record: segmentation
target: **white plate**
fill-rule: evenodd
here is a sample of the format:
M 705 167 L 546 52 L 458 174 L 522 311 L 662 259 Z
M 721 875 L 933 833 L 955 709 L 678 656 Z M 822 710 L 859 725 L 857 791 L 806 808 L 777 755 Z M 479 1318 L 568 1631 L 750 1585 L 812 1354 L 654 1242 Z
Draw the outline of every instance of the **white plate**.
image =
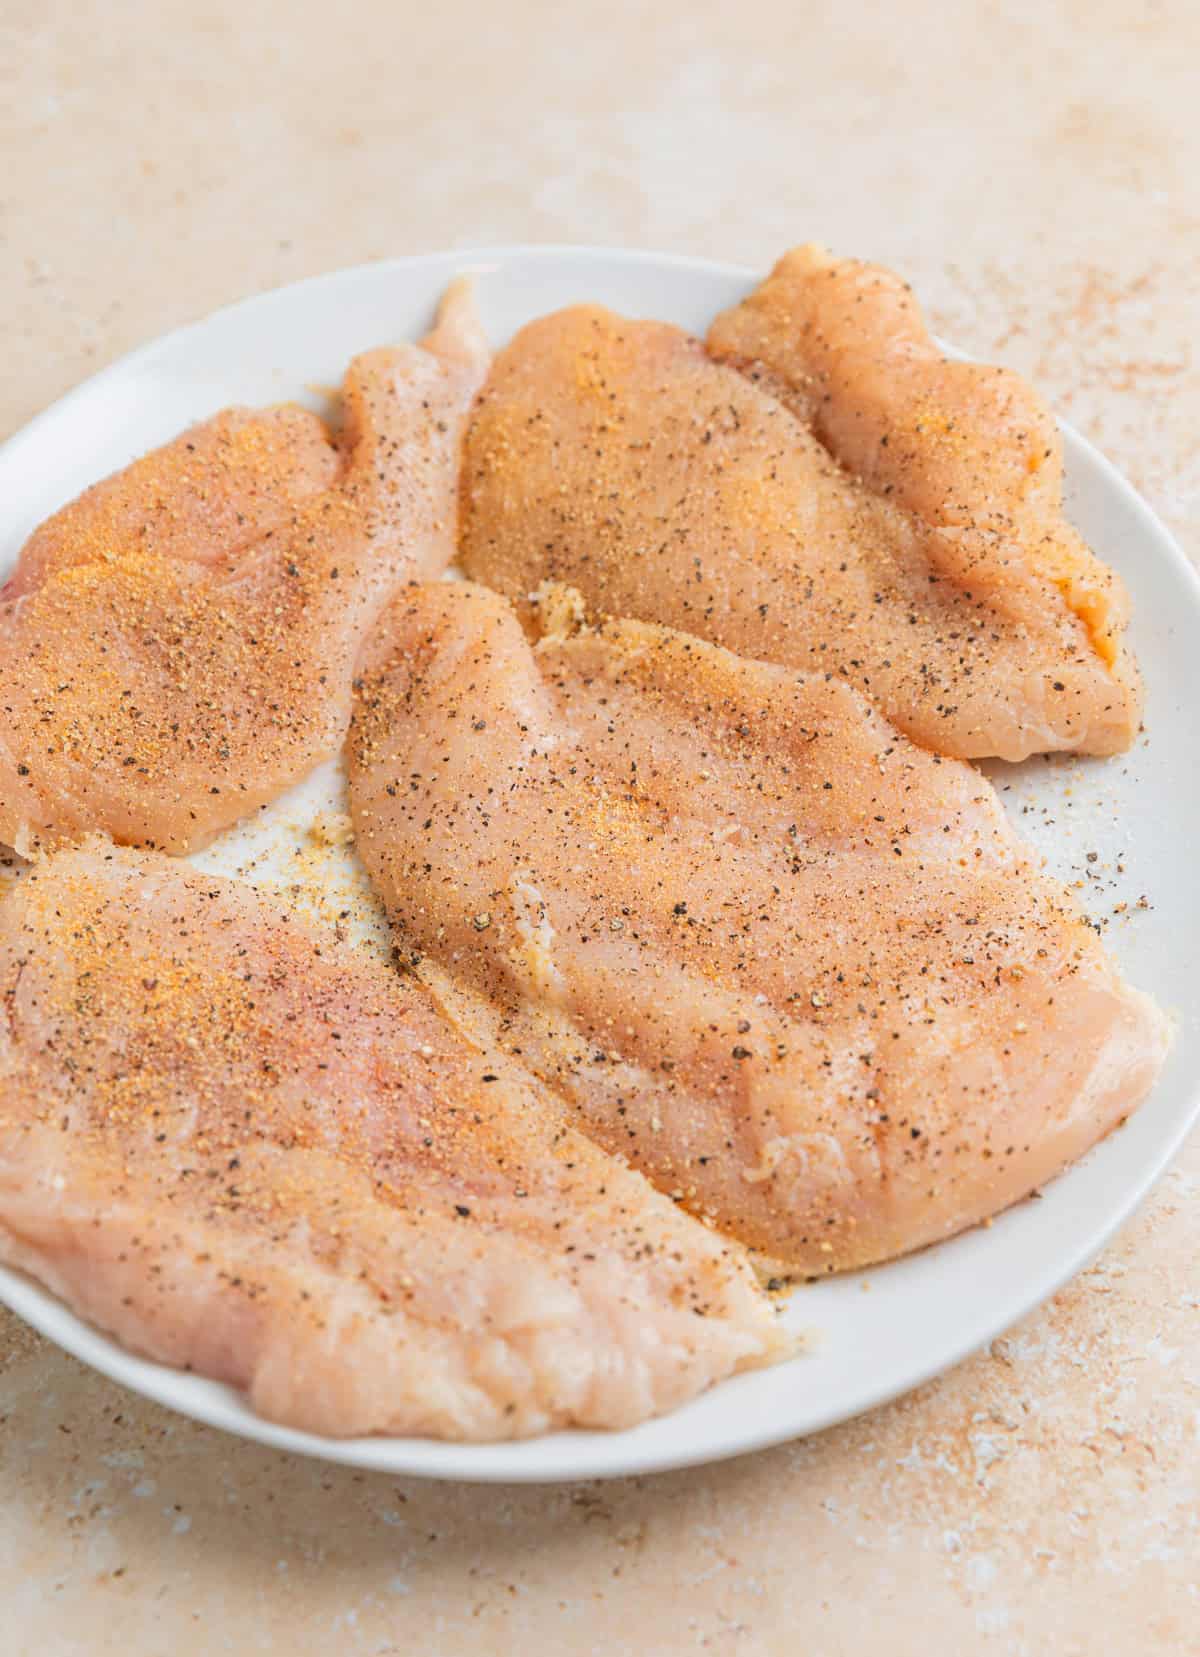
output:
M 51 1339 L 110 1377 L 183 1413 L 268 1444 L 394 1473 L 486 1480 L 548 1480 L 644 1472 L 721 1458 L 796 1437 L 861 1412 L 938 1373 L 1004 1330 L 1078 1271 L 1131 1212 L 1181 1142 L 1196 1112 L 1200 1056 L 1200 882 L 1193 862 L 1200 778 L 1192 757 L 1200 698 L 1200 584 L 1178 548 L 1144 503 L 1093 448 L 1066 429 L 1070 514 L 1090 543 L 1125 576 L 1135 600 L 1132 639 L 1147 677 L 1147 731 L 1130 755 L 1108 762 L 1032 762 L 1019 768 L 989 767 L 1020 824 L 1064 877 L 1087 881 L 1094 915 L 1130 905 L 1107 929 L 1107 941 L 1135 983 L 1155 995 L 1179 1019 L 1175 1047 L 1155 1093 L 1127 1126 L 1044 1192 L 984 1228 L 894 1265 L 797 1290 L 787 1314 L 793 1325 L 820 1331 L 814 1352 L 775 1368 L 734 1379 L 668 1417 L 620 1434 L 566 1432 L 523 1443 L 466 1446 L 411 1439 L 325 1440 L 265 1423 L 226 1387 L 132 1357 L 23 1276 L 0 1270 L 0 1298 Z M 0 450 L 0 573 L 8 567 L 30 528 L 89 482 L 227 403 L 313 397 L 310 387 L 337 384 L 348 358 L 360 349 L 420 333 L 444 284 L 460 270 L 475 271 L 484 318 L 496 344 L 533 316 L 574 301 L 596 300 L 631 314 L 670 319 L 702 333 L 716 310 L 736 300 L 755 279 L 750 272 L 696 261 L 631 252 L 540 247 L 441 254 L 348 270 L 248 300 L 135 353 L 65 397 Z M 235 870 L 259 855 L 255 878 L 283 879 L 281 858 L 314 810 L 339 793 L 337 770 L 328 766 L 279 806 L 205 855 L 205 866 Z M 337 881 L 355 878 L 346 860 L 326 873 Z

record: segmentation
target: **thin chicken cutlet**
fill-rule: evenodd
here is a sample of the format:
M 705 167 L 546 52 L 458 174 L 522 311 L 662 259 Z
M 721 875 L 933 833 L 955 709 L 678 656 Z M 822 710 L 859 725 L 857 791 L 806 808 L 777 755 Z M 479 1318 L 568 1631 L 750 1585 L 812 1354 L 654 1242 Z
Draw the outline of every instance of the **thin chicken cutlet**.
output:
M 341 746 L 349 716 L 353 663 L 360 639 L 388 598 L 406 582 L 439 574 L 454 553 L 460 440 L 467 411 L 488 360 L 469 294 L 458 287 L 448 293 L 437 327 L 424 343 L 372 351 L 351 363 L 343 390 L 344 424 L 336 443 L 321 420 L 300 408 L 224 412 L 91 489 L 34 532 L 0 598 L 0 839 L 26 855 L 100 829 L 116 840 L 181 853 L 197 848 L 280 793 Z
M 1126 985 L 1067 889 L 1041 873 L 975 768 L 918 749 L 846 683 L 741 658 L 683 633 L 632 621 L 584 626 L 578 596 L 552 589 L 538 596 L 543 637 L 531 645 L 506 601 L 476 586 L 441 584 L 396 601 L 372 641 L 351 732 L 349 763 L 358 848 L 391 915 L 399 945 L 450 1001 L 463 984 L 495 1036 L 567 1100 L 582 1128 L 695 1212 L 789 1267 L 808 1272 L 867 1264 L 945 1237 L 1004 1208 L 1074 1160 L 1124 1118 L 1148 1091 L 1166 1049 L 1165 1022 L 1149 1000 Z
M 622 1428 L 680 1403 L 734 1370 L 779 1354 L 784 1344 L 744 1257 L 566 1124 L 552 1099 L 514 1059 L 476 1047 L 448 1024 L 427 992 L 331 932 L 288 916 L 245 885 L 190 871 L 164 856 L 117 849 L 99 838 L 40 862 L 0 904 L 0 1258 L 32 1275 L 134 1351 L 246 1389 L 255 1408 L 271 1419 L 332 1436 L 380 1432 L 481 1440 L 522 1436 L 569 1424 Z

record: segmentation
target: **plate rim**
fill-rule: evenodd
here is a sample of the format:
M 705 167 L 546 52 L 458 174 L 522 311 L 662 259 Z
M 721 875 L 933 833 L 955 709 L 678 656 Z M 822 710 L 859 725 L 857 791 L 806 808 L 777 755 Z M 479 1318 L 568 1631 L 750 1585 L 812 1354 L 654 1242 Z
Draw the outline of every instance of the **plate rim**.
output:
M 84 1320 L 36 1280 L 14 1267 L 0 1266 L 0 1301 L 46 1338 L 106 1378 L 175 1413 L 251 1442 L 386 1475 L 482 1483 L 543 1484 L 634 1476 L 711 1464 L 810 1436 L 903 1396 L 960 1364 L 1049 1299 L 1098 1255 L 1138 1209 L 1168 1168 L 1200 1117 L 1199 1074 L 1187 1086 L 1189 1097 L 1142 1172 L 1038 1279 L 1034 1290 L 1015 1290 L 999 1317 L 982 1313 L 968 1327 L 898 1379 L 872 1389 L 845 1408 L 834 1402 L 810 1413 L 803 1426 L 771 1417 L 713 1446 L 706 1438 L 684 1449 L 641 1447 L 607 1458 L 593 1447 L 619 1445 L 631 1432 L 574 1434 L 570 1429 L 530 1439 L 480 1443 L 388 1436 L 340 1440 L 302 1432 L 255 1415 L 243 1395 L 218 1383 L 139 1356 Z M 322 272 L 247 295 L 158 335 L 101 367 L 43 408 L 0 443 L 0 462 L 7 464 L 76 404 L 214 324 L 303 292 L 390 270 L 407 276 L 452 265 L 468 273 L 526 260 L 551 265 L 602 260 L 753 286 L 761 275 L 745 265 L 683 254 L 590 243 L 489 243 L 396 256 Z M 1200 621 L 1200 574 L 1152 507 L 1108 458 L 1070 423 L 1056 416 L 1066 446 L 1134 516 L 1139 532 L 1187 587 Z M 552 1468 L 521 1461 L 523 1448 L 551 1443 L 562 1447 Z M 167 1395 L 184 1383 L 199 1386 L 184 1401 Z M 572 1451 L 575 1436 L 589 1441 Z M 240 1413 L 229 1420 L 231 1402 Z

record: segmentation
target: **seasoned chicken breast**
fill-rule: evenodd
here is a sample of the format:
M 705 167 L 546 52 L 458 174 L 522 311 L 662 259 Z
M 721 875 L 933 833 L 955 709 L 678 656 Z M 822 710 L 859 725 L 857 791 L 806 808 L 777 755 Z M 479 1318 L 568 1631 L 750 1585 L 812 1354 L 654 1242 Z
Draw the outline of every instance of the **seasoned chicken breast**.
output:
M 486 351 L 468 292 L 453 288 L 426 344 L 371 351 L 350 365 L 344 389 L 344 428 L 336 443 L 318 418 L 297 408 L 222 413 L 84 494 L 34 533 L 0 599 L 0 839 L 25 854 L 99 828 L 121 841 L 185 853 L 269 800 L 340 746 L 349 716 L 351 668 L 362 634 L 398 586 L 439 572 L 454 552 L 457 475 L 463 420 L 486 367 Z
M 844 682 L 740 658 L 686 634 L 634 622 L 581 626 L 579 595 L 544 589 L 536 608 L 544 635 L 531 646 L 506 602 L 479 587 L 438 583 L 395 601 L 371 641 L 348 746 L 357 846 L 391 914 L 399 947 L 453 999 L 457 982 L 493 1012 L 497 1037 L 559 1092 L 588 1133 L 690 1208 L 769 1256 L 805 1273 L 861 1265 L 943 1238 L 1005 1207 L 1057 1172 L 1117 1125 L 1145 1095 L 1166 1050 L 1166 1024 L 1150 1001 L 1126 985 L 1066 889 L 1044 876 L 1010 829 L 990 785 L 970 766 L 916 748 Z
M 1063 519 L 1060 440 L 1049 414 L 1015 374 L 945 361 L 931 344 L 908 290 L 870 267 L 831 266 L 804 254 L 791 256 L 747 302 L 714 323 L 709 349 L 671 325 L 629 321 L 593 305 L 566 310 L 528 325 L 497 358 L 467 435 L 461 547 L 467 572 L 521 603 L 545 579 L 571 583 L 603 612 L 673 625 L 753 657 L 831 676 L 864 692 L 910 737 L 941 754 L 1016 759 L 1051 749 L 1107 755 L 1127 747 L 1138 728 L 1141 686 L 1121 636 L 1128 608 L 1120 585 Z
M 787 254 L 748 300 L 717 317 L 708 335 L 709 352 L 772 384 L 848 472 L 931 528 L 933 541 L 961 587 L 1018 588 L 1030 606 L 1050 601 L 1046 581 L 1081 624 L 1101 661 L 1132 690 L 1137 678 L 1121 638 L 1128 619 L 1128 598 L 1120 582 L 1083 542 L 1063 516 L 1063 445 L 1054 417 L 1030 385 L 1009 368 L 948 359 L 931 338 L 911 288 L 890 270 L 854 259 L 835 259 L 819 246 L 804 246 Z
M 246 886 L 187 870 L 162 856 L 115 849 L 99 838 L 40 862 L 0 904 L 0 1258 L 30 1273 L 133 1350 L 243 1388 L 265 1417 L 325 1434 L 402 1433 L 469 1439 L 509 1438 L 571 1423 L 620 1428 L 678 1404 L 717 1379 L 783 1350 L 773 1313 L 742 1256 L 572 1129 L 513 1058 L 482 1051 L 448 1025 L 424 989 L 334 936 L 274 909 Z

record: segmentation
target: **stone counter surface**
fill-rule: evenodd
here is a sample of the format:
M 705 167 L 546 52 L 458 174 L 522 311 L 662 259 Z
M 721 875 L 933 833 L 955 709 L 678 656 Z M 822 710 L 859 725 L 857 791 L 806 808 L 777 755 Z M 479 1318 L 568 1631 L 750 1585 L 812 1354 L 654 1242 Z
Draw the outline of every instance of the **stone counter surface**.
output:
M 944 336 L 1020 367 L 1131 476 L 1195 556 L 1200 549 L 1200 8 L 1191 0 L 1043 0 L 1037 3 L 682 3 L 362 0 L 354 7 L 219 0 L 4 0 L 0 7 L 0 436 L 124 350 L 242 295 L 345 264 L 447 246 L 524 239 L 629 244 L 767 265 L 785 245 L 810 238 L 894 264 L 911 278 Z M 1200 1140 L 1194 1137 L 1170 1174 L 1095 1266 L 988 1350 L 897 1404 L 805 1442 L 687 1474 L 549 1489 L 440 1486 L 354 1473 L 265 1451 L 178 1419 L 113 1387 L 0 1313 L 0 1649 L 16 1654 L 411 1653 L 431 1654 L 804 1653 L 806 1657 L 1200 1653 Z

